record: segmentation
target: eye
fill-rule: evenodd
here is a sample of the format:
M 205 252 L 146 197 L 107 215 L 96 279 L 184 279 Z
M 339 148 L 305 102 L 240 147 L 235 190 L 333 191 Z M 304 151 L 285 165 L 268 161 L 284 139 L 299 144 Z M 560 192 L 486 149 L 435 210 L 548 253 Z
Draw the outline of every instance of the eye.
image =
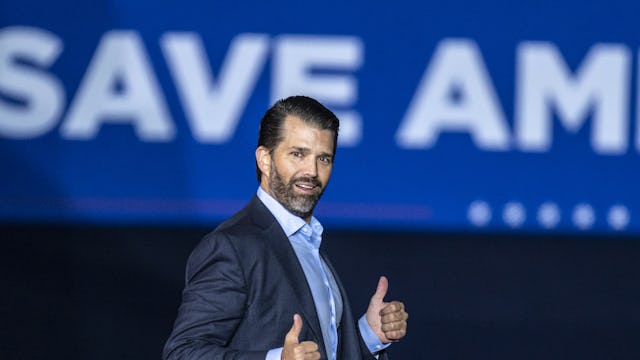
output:
M 298 158 L 301 157 L 302 157 L 302 153 L 298 151 L 292 151 L 290 154 L 294 157 Z
M 326 164 L 327 164 L 327 165 L 332 163 L 332 161 L 331 157 L 327 156 L 322 156 L 321 158 L 320 156 L 320 161 Z

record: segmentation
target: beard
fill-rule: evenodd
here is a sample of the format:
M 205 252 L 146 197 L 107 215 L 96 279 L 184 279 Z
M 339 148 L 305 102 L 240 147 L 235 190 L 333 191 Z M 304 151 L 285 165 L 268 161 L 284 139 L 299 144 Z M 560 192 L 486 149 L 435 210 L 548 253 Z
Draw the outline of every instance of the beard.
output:
M 292 178 L 290 181 L 286 182 L 276 168 L 274 163 L 272 162 L 270 170 L 269 186 L 276 200 L 280 203 L 291 213 L 304 219 L 306 219 L 310 217 L 316 205 L 324 191 L 323 185 L 316 177 L 302 177 Z M 313 194 L 300 194 L 296 193 L 294 188 L 298 182 L 304 182 L 315 186 Z

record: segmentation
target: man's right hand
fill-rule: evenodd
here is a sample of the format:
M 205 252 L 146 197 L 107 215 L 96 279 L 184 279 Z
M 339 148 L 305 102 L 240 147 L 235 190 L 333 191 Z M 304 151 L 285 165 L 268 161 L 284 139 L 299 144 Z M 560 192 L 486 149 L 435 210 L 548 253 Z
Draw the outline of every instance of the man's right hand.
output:
M 315 342 L 309 341 L 299 342 L 299 337 L 303 324 L 300 315 L 295 314 L 293 320 L 293 324 L 290 330 L 286 335 L 281 358 L 283 360 L 313 360 L 320 359 L 320 354 L 318 351 L 318 346 Z

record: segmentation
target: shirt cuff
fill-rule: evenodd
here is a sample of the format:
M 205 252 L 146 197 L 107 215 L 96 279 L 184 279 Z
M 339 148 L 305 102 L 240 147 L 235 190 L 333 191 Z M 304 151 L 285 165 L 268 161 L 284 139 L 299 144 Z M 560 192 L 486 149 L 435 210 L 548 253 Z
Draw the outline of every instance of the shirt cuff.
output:
M 266 359 L 264 360 L 281 360 L 281 355 L 283 348 L 279 348 L 275 349 L 272 349 L 267 352 Z
M 367 347 L 372 354 L 374 354 L 386 348 L 391 345 L 391 343 L 383 344 L 371 328 L 366 319 L 365 314 L 359 319 L 358 324 L 361 335 Z

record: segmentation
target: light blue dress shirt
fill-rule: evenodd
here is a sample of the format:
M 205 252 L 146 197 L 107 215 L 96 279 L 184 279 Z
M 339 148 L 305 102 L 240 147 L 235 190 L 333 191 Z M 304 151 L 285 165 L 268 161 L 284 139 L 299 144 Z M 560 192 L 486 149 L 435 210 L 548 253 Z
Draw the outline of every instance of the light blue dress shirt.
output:
M 286 234 L 297 256 L 311 290 L 320 324 L 326 349 L 329 359 L 335 360 L 338 345 L 337 328 L 342 316 L 343 304 L 341 295 L 334 277 L 319 253 L 323 228 L 319 221 L 312 216 L 310 223 L 306 223 L 303 219 L 290 213 L 276 200 L 260 188 L 256 191 L 258 197 L 274 216 Z M 381 350 L 388 346 L 381 343 L 363 316 L 358 322 L 363 339 L 369 350 L 373 353 Z M 282 348 L 269 350 L 266 360 L 277 360 L 281 359 Z

